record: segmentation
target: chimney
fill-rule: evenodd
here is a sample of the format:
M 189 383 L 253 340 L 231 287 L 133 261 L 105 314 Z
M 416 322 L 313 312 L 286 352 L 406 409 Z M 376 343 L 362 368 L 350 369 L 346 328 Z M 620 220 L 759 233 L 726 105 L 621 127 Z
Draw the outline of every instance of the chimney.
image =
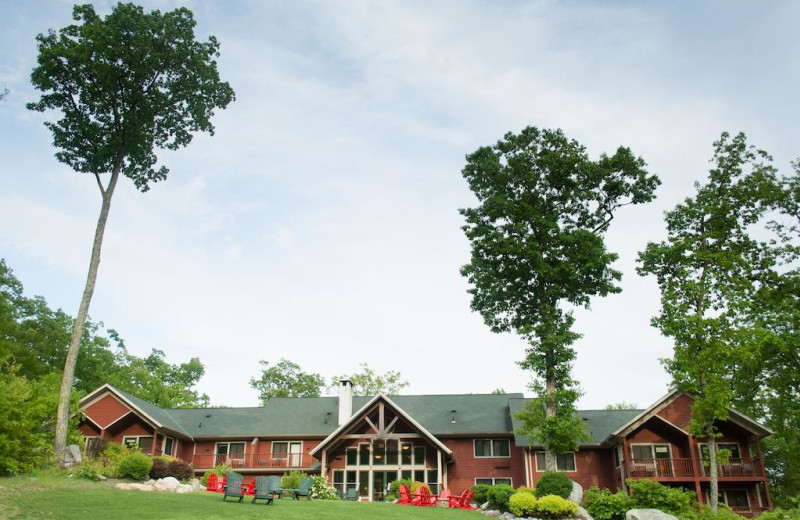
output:
M 352 412 L 352 382 L 348 379 L 340 379 L 339 398 L 339 408 L 338 425 L 340 426 L 350 419 Z

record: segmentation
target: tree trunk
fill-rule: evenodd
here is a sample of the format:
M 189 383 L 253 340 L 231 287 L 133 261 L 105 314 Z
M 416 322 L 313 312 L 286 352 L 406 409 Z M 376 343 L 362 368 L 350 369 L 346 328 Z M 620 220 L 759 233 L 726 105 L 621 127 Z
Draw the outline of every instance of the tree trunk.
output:
M 107 188 L 101 191 L 102 195 L 102 203 L 95 233 L 88 274 L 78 313 L 73 327 L 61 382 L 55 429 L 54 454 L 59 465 L 64 465 L 70 413 L 70 397 L 74 381 L 75 368 L 80 348 L 85 322 L 87 318 L 91 299 L 93 295 L 99 265 L 102 242 L 109 211 L 111 199 L 118 179 L 122 164 L 122 157 L 116 163 Z
M 710 487 L 709 506 L 716 515 L 718 509 L 719 487 L 718 478 L 717 450 L 713 426 L 709 426 L 706 431 L 707 432 L 709 457 L 709 469 Z
M 554 378 L 551 375 L 546 382 L 546 417 L 550 419 L 556 416 L 556 404 L 555 399 L 556 387 L 556 383 Z M 545 470 L 554 472 L 557 471 L 557 460 L 556 453 L 552 451 L 549 447 L 545 447 Z

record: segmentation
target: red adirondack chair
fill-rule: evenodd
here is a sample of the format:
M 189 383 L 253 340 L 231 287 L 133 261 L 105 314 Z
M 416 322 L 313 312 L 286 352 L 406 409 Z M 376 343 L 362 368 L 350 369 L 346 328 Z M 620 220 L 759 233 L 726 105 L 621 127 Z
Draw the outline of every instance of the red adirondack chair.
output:
M 421 487 L 420 492 L 416 494 L 412 494 L 412 499 L 411 504 L 419 506 L 423 506 L 427 507 L 436 505 L 436 501 L 438 497 L 436 495 L 432 495 L 427 487 Z
M 474 496 L 474 491 L 469 489 L 465 489 L 459 497 L 450 497 L 449 500 L 448 507 L 453 508 L 474 510 L 477 509 L 470 504 Z
M 218 476 L 213 473 L 208 476 L 207 482 L 207 486 L 206 490 L 212 492 L 217 492 L 219 484 L 218 483 Z
M 410 505 L 412 501 L 412 497 L 409 490 L 408 486 L 404 485 L 405 484 L 400 484 L 398 488 L 399 493 L 400 497 L 396 503 L 402 505 Z

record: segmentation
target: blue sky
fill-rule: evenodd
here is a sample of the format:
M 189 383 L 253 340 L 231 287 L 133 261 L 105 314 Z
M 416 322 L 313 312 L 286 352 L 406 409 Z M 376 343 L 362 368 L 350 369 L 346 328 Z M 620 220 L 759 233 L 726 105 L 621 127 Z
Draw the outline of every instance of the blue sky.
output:
M 514 364 L 523 356 L 524 344 L 512 335 L 493 335 L 470 309 L 466 283 L 458 271 L 469 251 L 457 210 L 475 203 L 460 173 L 467 154 L 527 125 L 558 127 L 585 145 L 592 156 L 629 145 L 663 181 L 656 203 L 623 209 L 607 237 L 624 275 L 622 293 L 593 301 L 591 310 L 578 310 L 576 328 L 582 333 L 574 373 L 586 393 L 579 406 L 592 409 L 625 399 L 645 406 L 667 391 L 668 378 L 657 360 L 670 354 L 670 343 L 648 324 L 660 297 L 654 281 L 634 274 L 636 254 L 649 241 L 664 238 L 663 212 L 691 193 L 693 183 L 706 175 L 712 143 L 722 131 L 745 131 L 753 144 L 772 153 L 781 171 L 800 155 L 797 126 L 800 43 L 796 37 L 800 6 L 797 2 L 702 2 L 255 1 L 197 2 L 147 1 L 144 8 L 167 10 L 185 4 L 195 12 L 198 36 L 215 35 L 221 42 L 220 72 L 237 92 L 237 101 L 215 117 L 216 136 L 198 136 L 187 149 L 158 154 L 171 171 L 169 178 L 142 195 L 127 180 L 118 188 L 112 206 L 91 316 L 120 331 L 132 353 L 144 356 L 153 346 L 164 350 L 172 363 L 198 356 L 208 369 L 199 387 L 217 404 L 254 405 L 258 398 L 247 382 L 259 372 L 258 360 L 287 358 L 327 377 L 356 370 L 363 361 L 379 371 L 397 368 L 410 383 L 407 393 L 458 393 L 524 390 L 530 377 Z M 0 0 L 0 81 L 12 91 L 0 106 L 0 252 L 25 285 L 27 294 L 42 294 L 52 306 L 75 314 L 82 289 L 100 200 L 94 181 L 56 162 L 43 115 L 26 111 L 23 104 L 37 97 L 27 81 L 36 59 L 35 34 L 71 23 L 71 2 Z M 95 2 L 98 12 L 108 12 L 111 2 Z

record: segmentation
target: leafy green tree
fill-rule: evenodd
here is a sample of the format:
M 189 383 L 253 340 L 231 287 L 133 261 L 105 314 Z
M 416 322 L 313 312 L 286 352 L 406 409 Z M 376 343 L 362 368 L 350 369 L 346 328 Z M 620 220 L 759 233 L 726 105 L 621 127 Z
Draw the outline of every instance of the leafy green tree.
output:
M 360 364 L 361 372 L 350 375 L 334 376 L 331 380 L 331 384 L 328 390 L 334 390 L 338 388 L 339 381 L 343 379 L 348 379 L 351 381 L 354 395 L 363 396 L 372 396 L 381 393 L 388 395 L 398 395 L 405 387 L 409 386 L 409 382 L 402 380 L 401 372 L 395 371 L 388 371 L 383 374 L 379 374 L 369 367 L 367 363 Z
M 273 397 L 319 397 L 322 389 L 325 385 L 324 379 L 320 374 L 303 372 L 299 365 L 281 357 L 279 362 L 272 366 L 265 359 L 259 362 L 263 366 L 261 378 L 250 378 L 250 386 L 259 392 L 259 397 L 263 406 Z
M 633 410 L 638 409 L 637 404 L 624 401 L 620 401 L 620 402 L 609 404 L 605 406 L 604 410 Z
M 103 237 L 112 197 L 121 174 L 128 177 L 140 191 L 148 191 L 150 183 L 166 179 L 168 171 L 164 166 L 156 169 L 156 148 L 175 150 L 188 145 L 196 131 L 214 132 L 210 119 L 216 108 L 225 108 L 235 97 L 228 83 L 220 81 L 216 63 L 219 45 L 213 36 L 206 42 L 195 41 L 193 15 L 186 7 L 163 13 L 155 11 L 146 14 L 140 6 L 118 3 L 105 18 L 100 18 L 90 4 L 74 6 L 73 17 L 79 23 L 38 36 L 38 65 L 31 74 L 32 85 L 43 93 L 39 101 L 27 105 L 29 109 L 42 112 L 52 110 L 61 111 L 61 120 L 44 123 L 52 131 L 57 159 L 77 171 L 94 177 L 102 199 L 86 283 L 71 337 L 61 385 L 54 446 L 57 457 L 63 461 L 69 412 L 68 404 L 85 323 L 96 280 Z M 100 177 L 105 174 L 110 175 L 106 184 Z
M 197 357 L 191 358 L 188 362 L 177 365 L 165 362 L 165 352 L 154 348 L 146 358 L 140 358 L 128 353 L 123 341 L 115 330 L 109 330 L 109 334 L 116 343 L 117 353 L 115 357 L 119 368 L 108 382 L 120 389 L 131 393 L 162 408 L 181 408 L 204 407 L 209 406 L 209 397 L 205 394 L 200 394 L 194 388 L 204 374 L 204 366 Z
M 492 147 L 482 147 L 467 157 L 467 163 L 462 172 L 480 203 L 477 207 L 459 210 L 467 222 L 463 229 L 471 243 L 471 261 L 460 270 L 471 285 L 472 309 L 480 313 L 493 332 L 515 332 L 528 343 L 526 358 L 520 365 L 534 373 L 532 388 L 538 395 L 518 416 L 524 423 L 521 433 L 530 435 L 546 448 L 546 469 L 556 471 L 555 453 L 573 450 L 587 434 L 573 406 L 580 392 L 571 376 L 571 365 L 576 356 L 572 345 L 581 336 L 572 330 L 574 320 L 570 307 L 588 306 L 592 297 L 620 292 L 617 283 L 622 274 L 610 267 L 618 256 L 605 248 L 604 236 L 618 208 L 650 201 L 659 182 L 656 176 L 648 174 L 643 160 L 634 156 L 629 148 L 620 147 L 613 156 L 601 155 L 598 161 L 590 160 L 583 146 L 567 137 L 559 130 L 541 130 L 528 126 L 520 134 L 508 133 Z
M 649 243 L 639 257 L 641 275 L 655 275 L 661 292 L 661 310 L 651 323 L 674 341 L 674 354 L 664 362 L 676 387 L 695 396 L 690 425 L 691 434 L 708 440 L 710 472 L 710 508 L 716 512 L 718 504 L 718 474 L 716 441 L 719 421 L 727 419 L 734 394 L 730 376 L 744 358 L 745 346 L 757 342 L 764 329 L 753 326 L 754 302 L 760 290 L 772 277 L 782 249 L 766 238 L 760 238 L 757 229 L 763 232 L 772 227 L 767 220 L 772 210 L 778 210 L 787 193 L 767 154 L 748 145 L 744 133 L 733 137 L 724 132 L 714 146 L 713 167 L 705 184 L 696 186 L 696 194 L 665 214 L 668 239 L 660 243 Z

